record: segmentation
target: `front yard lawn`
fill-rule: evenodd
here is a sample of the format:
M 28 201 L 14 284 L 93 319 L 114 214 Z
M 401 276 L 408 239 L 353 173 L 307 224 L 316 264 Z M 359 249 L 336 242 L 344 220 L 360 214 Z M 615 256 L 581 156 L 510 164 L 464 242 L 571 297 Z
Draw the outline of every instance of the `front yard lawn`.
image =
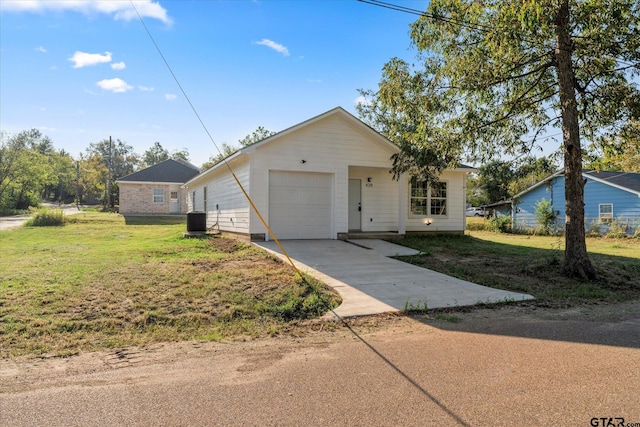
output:
M 596 282 L 583 282 L 565 277 L 562 273 L 562 265 L 564 254 L 564 237 L 501 234 L 484 231 L 471 231 L 464 235 L 438 235 L 407 237 L 401 244 L 423 251 L 421 255 L 400 258 L 407 262 L 486 286 L 513 291 L 527 293 L 537 298 L 536 304 L 545 307 L 569 307 L 582 304 L 609 303 L 640 298 L 640 239 L 622 239 L 588 238 L 587 243 L 589 254 L 598 271 L 599 277 Z
M 232 239 L 216 237 L 197 239 L 182 238 L 186 221 L 152 220 L 135 218 L 126 225 L 124 218 L 115 214 L 91 212 L 73 216 L 66 226 L 25 228 L 0 232 L 0 358 L 24 355 L 68 355 L 84 351 L 189 339 L 200 340 L 216 340 L 232 337 L 274 335 L 294 328 L 297 322 L 319 316 L 338 305 L 340 298 L 332 291 L 314 279 L 297 277 L 291 267 L 260 250 Z

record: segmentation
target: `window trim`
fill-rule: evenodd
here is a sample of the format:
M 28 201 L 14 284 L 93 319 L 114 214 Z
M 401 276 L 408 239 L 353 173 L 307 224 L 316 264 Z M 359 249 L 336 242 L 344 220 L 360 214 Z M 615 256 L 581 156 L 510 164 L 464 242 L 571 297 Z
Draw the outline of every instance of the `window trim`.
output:
M 160 188 L 153 188 L 152 193 L 152 199 L 154 204 L 164 204 L 164 189 Z M 159 192 L 162 194 L 157 194 Z
M 598 219 L 599 223 L 608 224 L 612 223 L 614 219 L 614 208 L 613 203 L 600 203 L 602 204 L 598 204 Z M 610 212 L 603 213 L 601 208 L 606 207 L 604 206 L 610 207 Z
M 409 187 L 408 191 L 409 195 L 408 200 L 408 218 L 424 218 L 431 217 L 444 218 L 448 217 L 448 199 L 449 201 L 448 192 L 448 181 L 444 180 L 438 181 L 437 184 L 444 184 L 445 197 L 435 197 L 432 199 L 432 194 L 433 188 L 431 183 L 426 186 L 426 196 L 413 196 L 413 192 L 414 182 L 417 182 L 414 177 L 409 180 Z M 428 209 L 428 213 L 416 213 L 412 211 L 413 199 L 426 200 L 426 209 Z M 444 200 L 444 206 L 445 214 L 431 214 L 433 208 L 432 201 L 441 199 Z

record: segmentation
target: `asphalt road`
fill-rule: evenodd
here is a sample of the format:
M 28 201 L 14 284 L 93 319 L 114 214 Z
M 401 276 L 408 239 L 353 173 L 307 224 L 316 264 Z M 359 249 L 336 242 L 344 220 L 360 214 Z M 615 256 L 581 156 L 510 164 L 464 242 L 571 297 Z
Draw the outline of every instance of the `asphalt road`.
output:
M 640 422 L 640 312 L 613 322 L 607 321 L 546 319 L 512 311 L 509 315 L 473 314 L 458 323 L 427 324 L 410 318 L 393 316 L 377 321 L 352 319 L 350 328 L 339 325 L 298 338 L 277 338 L 228 343 L 182 343 L 75 356 L 71 358 L 3 362 L 0 371 L 0 424 L 4 426 L 269 426 L 319 425 L 346 426 L 515 426 L 591 426 L 593 418 L 624 418 L 626 424 Z

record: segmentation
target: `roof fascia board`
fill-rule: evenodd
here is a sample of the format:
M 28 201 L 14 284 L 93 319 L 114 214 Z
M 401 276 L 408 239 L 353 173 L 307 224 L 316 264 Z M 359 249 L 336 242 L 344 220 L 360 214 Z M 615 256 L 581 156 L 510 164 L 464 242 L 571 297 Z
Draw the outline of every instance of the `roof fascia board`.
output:
M 226 167 L 230 163 L 237 163 L 239 158 L 246 157 L 247 152 L 245 154 L 242 150 L 238 150 L 233 154 L 205 171 L 196 176 L 190 180 L 183 184 L 183 187 L 188 187 L 204 179 L 209 175 L 216 171 L 222 167 Z
M 610 182 L 605 179 L 599 178 L 583 171 L 582 176 L 587 179 L 591 179 L 597 182 L 608 185 L 610 186 L 636 195 L 640 198 L 640 192 L 638 192 L 632 189 Z
M 179 182 L 173 182 L 153 181 L 135 181 L 119 180 L 114 181 L 117 183 L 138 184 L 147 184 L 168 185 L 179 185 L 181 186 L 185 183 Z
M 552 180 L 561 175 L 563 175 L 564 171 L 565 170 L 559 170 L 553 174 L 522 191 L 515 195 L 511 198 L 512 200 L 518 198 L 527 193 L 539 187 L 549 181 Z

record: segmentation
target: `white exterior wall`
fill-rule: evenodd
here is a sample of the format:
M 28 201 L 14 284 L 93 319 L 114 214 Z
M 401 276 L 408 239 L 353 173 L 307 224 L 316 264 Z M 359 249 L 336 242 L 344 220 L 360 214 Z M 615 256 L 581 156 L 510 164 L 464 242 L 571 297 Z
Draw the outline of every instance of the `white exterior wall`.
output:
M 390 157 L 393 153 L 392 148 L 387 145 L 377 141 L 369 134 L 338 115 L 333 115 L 273 140 L 266 144 L 255 147 L 249 151 L 251 159 L 251 184 L 253 200 L 267 222 L 268 218 L 269 170 L 281 170 L 329 173 L 333 175 L 333 214 L 332 235 L 335 239 L 338 233 L 346 233 L 348 229 L 348 190 L 349 166 L 365 166 L 379 168 L 388 171 L 391 165 Z M 266 229 L 252 211 L 251 220 L 251 234 L 266 233 Z M 381 230 L 384 226 L 383 215 L 377 225 Z M 391 203 L 397 211 L 397 200 Z M 387 174 L 390 182 L 392 176 Z M 388 215 L 384 221 L 389 222 Z
M 362 207 L 361 216 L 361 228 L 362 232 L 398 231 L 399 205 L 399 200 L 398 181 L 393 181 L 390 166 L 383 168 L 349 167 L 349 179 L 359 179 L 361 183 L 361 203 Z M 368 182 L 368 178 L 371 178 L 371 182 Z
M 431 216 L 422 216 L 412 215 L 410 211 L 410 184 L 409 179 L 405 179 L 406 193 L 406 209 L 407 213 L 406 228 L 407 232 L 415 231 L 464 231 L 466 224 L 466 218 L 465 214 L 466 206 L 466 173 L 462 172 L 444 171 L 439 180 L 447 183 L 447 214 L 442 216 L 437 215 Z M 432 225 L 425 225 L 430 222 Z
M 226 167 L 221 167 L 206 176 L 206 180 L 199 180 L 187 187 L 188 195 L 187 194 L 189 212 L 204 210 L 204 187 L 207 187 L 207 228 L 213 227 L 217 223 L 221 230 L 237 233 L 249 233 L 249 203 Z M 249 173 L 249 165 L 245 158 L 231 164 L 235 173 L 247 192 L 250 192 Z M 192 198 L 195 189 L 195 204 Z

